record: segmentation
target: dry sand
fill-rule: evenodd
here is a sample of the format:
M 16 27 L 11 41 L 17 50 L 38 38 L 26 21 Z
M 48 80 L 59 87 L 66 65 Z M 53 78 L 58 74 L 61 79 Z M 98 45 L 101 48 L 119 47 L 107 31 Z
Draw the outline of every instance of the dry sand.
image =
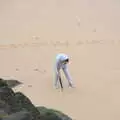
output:
M 74 118 L 76 120 L 120 120 L 120 53 L 119 55 L 120 47 L 120 2 L 116 0 L 0 0 L 0 69 L 0 77 L 5 78 L 14 78 L 22 81 L 24 85 L 17 87 L 15 91 L 21 91 L 27 95 L 32 101 L 36 105 L 42 105 L 50 108 L 54 108 L 63 112 Z M 73 81 L 76 87 L 75 89 L 71 89 L 67 87 L 67 82 L 68 81 L 64 80 L 64 92 L 61 93 L 60 91 L 53 88 L 53 69 L 54 59 L 55 55 L 60 52 L 63 52 L 71 56 L 71 63 L 69 67 L 70 72 L 73 78 Z

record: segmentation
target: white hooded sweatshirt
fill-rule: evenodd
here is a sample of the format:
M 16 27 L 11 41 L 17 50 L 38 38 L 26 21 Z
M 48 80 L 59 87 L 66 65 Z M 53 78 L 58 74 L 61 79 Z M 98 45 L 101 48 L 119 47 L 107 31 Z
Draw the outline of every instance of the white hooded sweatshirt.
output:
M 72 79 L 69 73 L 68 69 L 67 64 L 63 64 L 62 62 L 67 59 L 69 59 L 68 55 L 61 53 L 57 55 L 56 58 L 55 68 L 56 78 L 56 82 L 58 80 L 58 76 L 60 76 L 60 69 L 62 69 L 67 79 L 71 84 L 72 80 Z

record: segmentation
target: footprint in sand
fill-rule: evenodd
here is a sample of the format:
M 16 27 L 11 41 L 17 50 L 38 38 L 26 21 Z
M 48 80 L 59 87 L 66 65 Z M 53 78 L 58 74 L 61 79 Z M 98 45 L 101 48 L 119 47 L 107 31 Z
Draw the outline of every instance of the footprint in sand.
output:
M 17 69 L 16 67 L 16 71 L 19 71 L 18 67 Z
M 28 85 L 28 87 L 32 87 L 32 85 Z
M 35 71 L 43 73 L 46 73 L 46 70 L 40 70 L 36 68 L 36 69 L 33 70 Z
M 96 32 L 96 28 L 95 29 L 94 27 L 93 32 Z
M 34 71 L 38 71 L 40 70 L 36 68 L 35 70 L 34 68 Z

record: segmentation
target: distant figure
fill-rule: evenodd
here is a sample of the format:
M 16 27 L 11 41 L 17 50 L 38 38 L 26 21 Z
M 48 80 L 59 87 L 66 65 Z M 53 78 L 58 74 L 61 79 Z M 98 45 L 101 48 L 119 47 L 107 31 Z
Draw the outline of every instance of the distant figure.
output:
M 61 77 L 60 70 L 61 69 L 62 69 L 68 81 L 70 87 L 73 87 L 72 79 L 68 71 L 68 69 L 67 65 L 69 62 L 69 57 L 65 54 L 61 54 L 63 53 L 59 54 L 56 56 L 55 69 L 55 88 L 58 88 L 59 77 Z

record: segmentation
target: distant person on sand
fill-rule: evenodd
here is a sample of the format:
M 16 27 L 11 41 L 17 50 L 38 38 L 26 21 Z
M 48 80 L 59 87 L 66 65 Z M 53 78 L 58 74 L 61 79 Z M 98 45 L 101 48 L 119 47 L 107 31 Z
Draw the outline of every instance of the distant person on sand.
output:
M 65 54 L 59 53 L 61 54 L 57 54 L 56 58 L 55 67 L 55 88 L 58 88 L 59 77 L 61 77 L 60 72 L 61 68 L 62 69 L 68 81 L 70 87 L 74 87 L 72 81 L 72 79 L 69 73 L 67 65 L 69 62 L 69 57 Z

